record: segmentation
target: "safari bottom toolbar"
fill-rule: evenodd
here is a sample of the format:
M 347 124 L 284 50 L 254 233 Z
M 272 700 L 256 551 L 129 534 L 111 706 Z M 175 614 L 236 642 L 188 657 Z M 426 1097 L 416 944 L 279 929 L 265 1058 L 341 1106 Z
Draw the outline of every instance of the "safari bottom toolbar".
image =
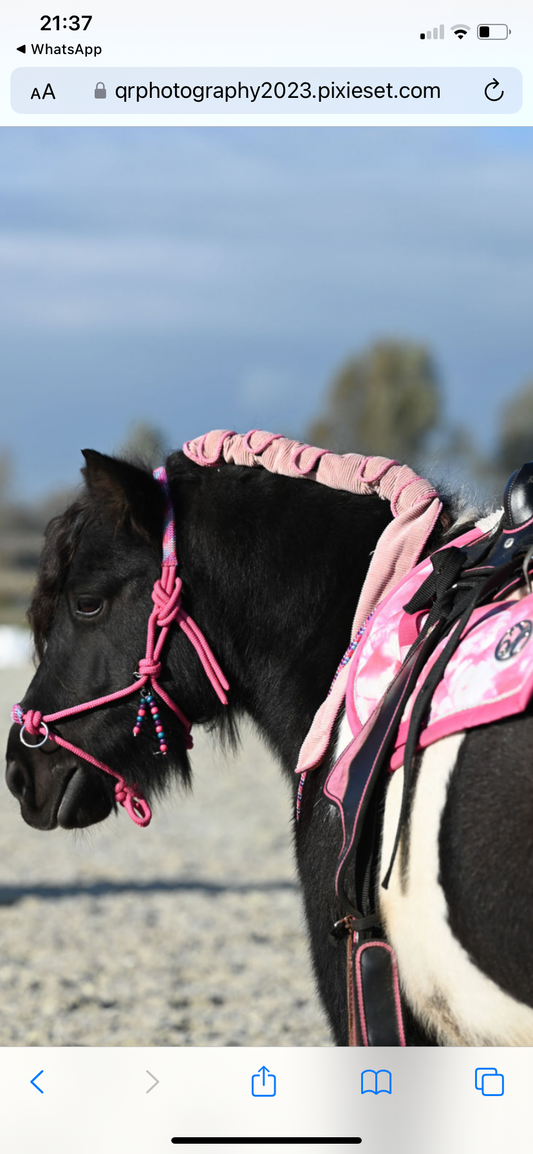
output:
M 266 1048 L 158 1049 L 23 1048 L 0 1050 L 0 1071 L 3 1089 L 2 1146 L 12 1154 L 27 1154 L 32 1150 L 54 1150 L 54 1154 L 107 1154 L 170 1151 L 174 1146 L 265 1145 L 339 1146 L 356 1145 L 373 1154 L 390 1154 L 390 1150 L 409 1150 L 410 1154 L 470 1153 L 473 1149 L 495 1154 L 505 1148 L 523 1148 L 528 1120 L 529 1087 L 533 1073 L 533 1054 L 528 1049 L 316 1049 Z

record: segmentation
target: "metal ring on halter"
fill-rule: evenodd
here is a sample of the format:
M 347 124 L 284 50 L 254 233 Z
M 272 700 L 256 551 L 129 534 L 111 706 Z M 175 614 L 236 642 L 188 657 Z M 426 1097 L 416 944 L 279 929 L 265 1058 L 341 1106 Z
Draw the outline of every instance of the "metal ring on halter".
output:
M 38 748 L 45 744 L 48 739 L 49 735 L 49 731 L 48 727 L 46 723 L 42 722 L 46 731 L 45 735 L 43 736 L 41 741 L 32 743 L 27 742 L 24 738 L 24 731 L 26 728 L 25 724 L 22 725 L 20 732 L 20 739 L 23 745 L 29 748 Z

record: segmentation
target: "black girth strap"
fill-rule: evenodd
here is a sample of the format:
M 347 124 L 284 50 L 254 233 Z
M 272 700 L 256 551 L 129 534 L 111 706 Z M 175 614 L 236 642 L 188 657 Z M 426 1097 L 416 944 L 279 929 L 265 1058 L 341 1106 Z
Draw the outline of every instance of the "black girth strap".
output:
M 350 766 L 348 783 L 343 802 L 345 830 L 345 845 L 337 879 L 337 890 L 349 912 L 357 918 L 369 914 L 368 902 L 361 892 L 355 894 L 355 903 L 349 900 L 345 885 L 348 868 L 354 860 L 363 833 L 366 815 L 371 802 L 375 802 L 375 787 L 392 754 L 395 740 L 403 712 L 427 659 L 442 637 L 453 606 L 451 589 L 458 579 L 465 560 L 465 554 L 454 546 L 432 556 L 433 572 L 416 595 L 416 605 L 405 609 L 413 613 L 426 606 L 435 598 L 423 630 L 411 649 L 399 672 L 383 698 L 371 721 L 365 741 L 355 756 Z

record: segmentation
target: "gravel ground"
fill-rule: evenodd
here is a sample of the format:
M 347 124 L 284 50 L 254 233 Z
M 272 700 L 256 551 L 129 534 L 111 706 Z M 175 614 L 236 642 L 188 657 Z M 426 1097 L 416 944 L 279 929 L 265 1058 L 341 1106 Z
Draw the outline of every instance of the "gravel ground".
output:
M 0 1045 L 221 1046 L 326 1046 L 332 1043 L 314 991 L 290 846 L 290 802 L 278 768 L 254 735 L 247 730 L 240 753 L 227 761 L 202 733 L 195 735 L 193 795 L 175 794 L 159 807 L 148 830 L 136 829 L 123 813 L 88 831 L 40 833 L 23 824 L 16 801 L 1 782 L 0 837 Z M 11 703 L 22 695 L 32 669 L 0 670 L 0 740 L 4 749 Z

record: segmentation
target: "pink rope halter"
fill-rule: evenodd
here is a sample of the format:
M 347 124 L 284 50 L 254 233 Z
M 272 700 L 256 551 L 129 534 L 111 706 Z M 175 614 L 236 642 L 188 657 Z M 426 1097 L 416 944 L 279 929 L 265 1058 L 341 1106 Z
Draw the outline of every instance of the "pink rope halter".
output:
M 152 691 L 159 696 L 179 719 L 185 730 L 187 748 L 192 748 L 191 723 L 159 682 L 162 668 L 160 658 L 170 627 L 174 622 L 182 630 L 195 649 L 207 677 L 221 702 L 227 704 L 228 683 L 200 629 L 181 605 L 182 582 L 177 573 L 175 523 L 166 470 L 162 467 L 155 470 L 153 475 L 163 489 L 165 500 L 162 571 L 155 583 L 151 594 L 154 606 L 148 621 L 146 650 L 132 684 L 118 691 L 54 713 L 44 715 L 38 710 L 29 710 L 24 713 L 20 705 L 14 705 L 11 714 L 13 721 L 21 726 L 20 737 L 22 744 L 36 749 L 49 739 L 108 774 L 116 778 L 115 794 L 116 802 L 124 807 L 132 820 L 138 825 L 144 827 L 150 823 L 152 815 L 149 804 L 140 794 L 136 786 L 127 784 L 122 775 L 88 753 L 49 730 L 49 726 L 56 722 L 121 699 L 141 690 L 141 703 L 133 733 L 138 736 L 148 703 L 154 721 L 161 754 L 167 754 L 167 745 Z M 26 741 L 25 734 L 35 737 L 41 735 L 42 741 L 34 743 Z

